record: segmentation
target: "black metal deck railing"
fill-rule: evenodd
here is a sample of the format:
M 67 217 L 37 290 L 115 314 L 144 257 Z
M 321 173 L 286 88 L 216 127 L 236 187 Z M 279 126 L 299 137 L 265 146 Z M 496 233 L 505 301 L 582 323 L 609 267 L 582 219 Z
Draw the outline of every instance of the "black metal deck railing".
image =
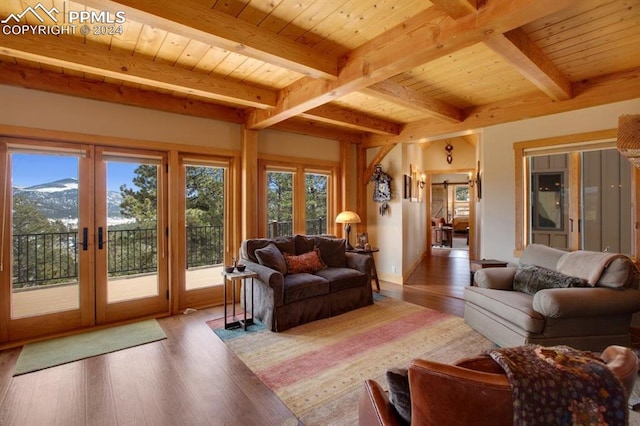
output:
M 76 230 L 71 232 L 32 234 L 13 234 L 13 257 L 12 284 L 14 289 L 19 288 L 70 282 L 78 280 L 79 251 L 83 249 Z M 157 272 L 158 241 L 157 230 L 153 228 L 111 230 L 107 231 L 108 269 L 110 277 Z M 224 235 L 222 226 L 188 226 L 186 230 L 187 268 L 212 265 L 220 265 L 224 263 Z M 268 237 L 292 235 L 292 222 L 272 222 L 268 230 Z M 326 234 L 326 219 L 307 220 L 306 234 Z

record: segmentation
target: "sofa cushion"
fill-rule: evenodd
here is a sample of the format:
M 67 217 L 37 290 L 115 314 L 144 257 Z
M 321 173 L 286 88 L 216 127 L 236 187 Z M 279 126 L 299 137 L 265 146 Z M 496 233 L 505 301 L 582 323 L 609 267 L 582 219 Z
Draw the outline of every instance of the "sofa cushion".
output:
M 389 400 L 400 417 L 404 422 L 403 424 L 409 425 L 411 422 L 411 399 L 408 373 L 408 369 L 404 368 L 392 368 L 386 371 L 386 375 L 389 392 Z
M 545 318 L 533 309 L 533 296 L 522 292 L 505 290 L 497 290 L 474 287 L 466 287 L 464 293 L 464 297 L 467 304 L 471 303 L 505 320 L 506 323 L 511 323 L 527 332 L 534 334 L 542 333 L 545 327 Z
M 528 264 L 540 266 L 549 269 L 555 270 L 557 267 L 558 259 L 567 252 L 540 244 L 533 243 L 526 247 L 520 259 L 520 264 Z
M 346 240 L 339 238 L 330 238 L 322 236 L 314 236 L 315 246 L 319 248 L 322 257 L 327 266 L 334 267 L 346 267 Z
M 513 283 L 513 290 L 523 292 L 532 295 L 540 290 L 552 288 L 585 287 L 587 284 L 585 280 L 577 277 L 573 277 L 559 272 L 534 265 L 520 264 L 517 269 Z
M 258 249 L 254 251 L 256 257 L 259 264 L 266 266 L 279 272 L 283 274 L 287 274 L 287 264 L 285 258 L 281 252 L 274 243 L 270 243 L 262 248 Z
M 251 262 L 260 263 L 254 251 L 265 247 L 270 244 L 274 244 L 278 248 L 280 252 L 286 252 L 294 254 L 296 249 L 294 236 L 288 236 L 286 237 L 280 237 L 272 239 L 263 238 L 257 239 L 251 239 L 243 241 L 241 247 L 241 257 L 253 261 Z
M 300 235 L 298 233 L 295 237 L 295 252 L 290 253 L 298 255 L 309 252 L 313 250 L 315 246 L 315 240 L 313 236 Z
M 296 301 L 318 296 L 329 294 L 330 288 L 329 282 L 325 279 L 317 275 L 306 273 L 300 273 L 296 274 L 284 275 L 284 304 L 288 304 Z
M 319 249 L 313 249 L 315 250 L 299 255 L 292 255 L 288 253 L 284 253 L 284 259 L 286 263 L 287 273 L 292 274 L 307 272 L 305 273 L 315 273 L 327 267 L 327 266 L 322 260 Z
M 613 288 L 621 288 L 623 287 L 638 288 L 638 270 L 637 268 L 631 259 L 625 256 L 613 260 L 603 272 L 596 285 L 599 286 Z
M 326 279 L 330 282 L 330 288 L 331 292 L 344 290 L 359 287 L 365 285 L 367 276 L 363 273 L 357 270 L 349 268 L 329 267 L 318 272 L 315 274 Z

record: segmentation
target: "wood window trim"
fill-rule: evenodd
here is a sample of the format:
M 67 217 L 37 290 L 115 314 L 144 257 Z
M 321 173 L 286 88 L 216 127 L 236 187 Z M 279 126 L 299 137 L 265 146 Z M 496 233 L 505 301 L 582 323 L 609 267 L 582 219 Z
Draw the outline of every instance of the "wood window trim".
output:
M 267 219 L 266 198 L 266 172 L 271 171 L 289 172 L 294 173 L 294 229 L 305 221 L 305 197 L 296 196 L 297 188 L 304 188 L 305 173 L 325 174 L 329 177 L 327 211 L 329 218 L 337 216 L 338 201 L 341 197 L 340 184 L 340 164 L 337 162 L 296 158 L 294 159 L 265 155 L 258 158 L 258 168 L 259 172 L 258 181 L 258 215 L 259 219 L 258 230 L 260 236 L 267 236 L 266 223 Z M 327 233 L 337 234 L 338 229 L 335 223 L 328 221 Z
M 529 242 L 530 237 L 526 231 L 530 218 L 530 213 L 527 207 L 531 204 L 528 180 L 524 178 L 530 173 L 527 158 L 535 153 L 552 152 L 562 152 L 571 153 L 569 161 L 575 166 L 579 161 L 578 153 L 573 151 L 590 147 L 601 147 L 600 141 L 615 140 L 617 136 L 617 128 L 605 130 L 517 142 L 513 144 L 515 163 L 515 243 L 514 256 L 519 258 Z M 640 240 L 638 230 L 638 219 L 640 215 L 640 168 L 633 167 L 631 187 L 632 187 L 634 232 L 632 248 L 636 257 L 640 251 Z M 570 167 L 573 171 L 569 176 L 570 184 L 574 183 L 580 179 L 580 170 L 576 167 Z M 572 199 L 569 203 L 577 203 L 580 199 Z

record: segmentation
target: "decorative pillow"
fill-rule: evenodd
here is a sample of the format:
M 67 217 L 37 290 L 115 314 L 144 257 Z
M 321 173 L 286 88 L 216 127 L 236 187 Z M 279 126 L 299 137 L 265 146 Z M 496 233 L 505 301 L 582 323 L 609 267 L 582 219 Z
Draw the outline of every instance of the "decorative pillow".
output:
M 551 270 L 534 265 L 526 264 L 520 264 L 515 275 L 513 285 L 514 290 L 523 292 L 532 295 L 540 290 L 552 288 L 584 287 L 589 286 L 587 282 L 580 278 L 567 275 Z
M 319 249 L 317 248 L 310 252 L 295 256 L 288 253 L 284 253 L 284 257 L 286 264 L 288 273 L 291 274 L 307 272 L 308 273 L 314 273 L 327 267 L 322 260 Z
M 407 369 L 392 368 L 386 371 L 386 375 L 389 389 L 389 399 L 398 414 L 408 426 L 411 422 L 411 403 L 409 382 Z
M 268 245 L 260 249 L 255 250 L 255 254 L 258 260 L 259 264 L 266 266 L 279 272 L 283 274 L 283 275 L 287 273 L 287 266 L 285 258 L 278 248 L 273 243 L 269 243 Z
M 320 249 L 323 262 L 330 267 L 346 267 L 346 239 L 317 236 L 315 238 L 315 246 Z

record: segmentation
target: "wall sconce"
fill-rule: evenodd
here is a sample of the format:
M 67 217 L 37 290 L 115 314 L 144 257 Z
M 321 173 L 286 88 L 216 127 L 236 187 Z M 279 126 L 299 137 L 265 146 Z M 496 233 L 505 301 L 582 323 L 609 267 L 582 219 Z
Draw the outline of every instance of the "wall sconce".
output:
M 446 147 L 445 145 L 445 150 L 447 153 L 446 157 L 448 165 L 449 164 L 451 164 L 453 160 L 452 155 L 453 148 L 454 148 L 450 142 L 447 142 Z
M 424 188 L 426 181 L 426 176 L 423 172 L 420 176 L 420 180 L 418 182 L 419 187 L 422 189 Z
M 473 178 L 473 174 L 470 172 L 469 171 L 468 180 L 468 184 L 472 189 L 477 182 L 477 179 L 475 178 Z

